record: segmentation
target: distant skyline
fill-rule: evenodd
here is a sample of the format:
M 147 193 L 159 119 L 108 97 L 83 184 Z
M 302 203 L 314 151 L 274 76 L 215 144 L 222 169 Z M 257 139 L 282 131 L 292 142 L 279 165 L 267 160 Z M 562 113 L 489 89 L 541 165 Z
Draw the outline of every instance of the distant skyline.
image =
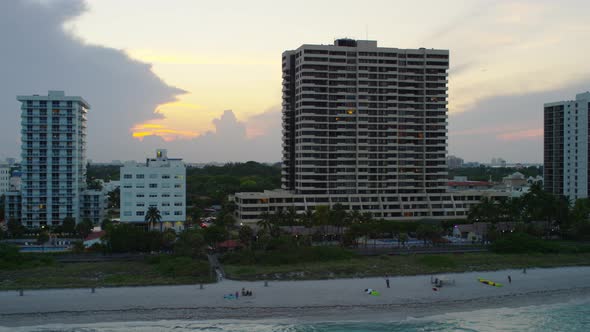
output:
M 470 161 L 489 162 L 492 157 L 502 157 L 508 162 L 542 162 L 543 102 L 575 99 L 575 94 L 590 90 L 590 63 L 586 59 L 590 46 L 581 42 L 589 37 L 590 31 L 586 16 L 590 3 L 583 1 L 418 1 L 412 2 L 374 1 L 362 3 L 347 1 L 300 1 L 296 7 L 274 1 L 237 1 L 209 2 L 185 0 L 158 1 L 154 0 L 23 0 L 0 2 L 0 18 L 6 28 L 0 30 L 0 35 L 6 46 L 0 64 L 0 106 L 3 116 L 0 126 L 0 159 L 19 155 L 19 106 L 15 95 L 46 94 L 48 90 L 63 90 L 69 95 L 81 95 L 93 106 L 89 113 L 88 158 L 98 161 L 143 159 L 159 146 L 189 162 L 228 161 L 280 162 L 281 132 L 281 53 L 304 44 L 330 44 L 338 37 L 377 40 L 380 46 L 406 48 L 423 47 L 449 49 L 451 68 L 449 76 L 449 153 Z

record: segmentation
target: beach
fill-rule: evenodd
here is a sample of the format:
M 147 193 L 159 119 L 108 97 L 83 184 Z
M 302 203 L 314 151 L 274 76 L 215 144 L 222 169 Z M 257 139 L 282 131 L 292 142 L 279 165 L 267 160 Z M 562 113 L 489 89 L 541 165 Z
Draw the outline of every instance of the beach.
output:
M 563 302 L 590 295 L 590 266 L 542 269 L 512 270 L 485 272 L 472 272 L 441 275 L 435 276 L 454 281 L 454 285 L 446 285 L 434 291 L 430 275 L 389 277 L 391 288 L 386 288 L 385 278 L 339 279 L 304 281 L 268 281 L 268 288 L 262 281 L 254 282 L 224 280 L 215 284 L 205 284 L 203 290 L 197 285 L 106 288 L 97 288 L 94 294 L 88 289 L 69 289 L 25 290 L 22 297 L 15 291 L 0 292 L 0 326 L 15 326 L 60 323 L 80 323 L 188 319 L 192 320 L 215 319 L 303 319 L 308 320 L 353 319 L 403 319 L 409 317 L 420 317 L 459 311 L 493 308 L 515 307 Z M 252 290 L 253 296 L 227 300 L 224 296 L 242 289 Z M 479 277 L 503 284 L 503 287 L 494 287 L 476 281 Z M 379 292 L 379 296 L 373 296 L 364 292 L 368 287 Z M 508 274 L 513 281 L 508 283 Z

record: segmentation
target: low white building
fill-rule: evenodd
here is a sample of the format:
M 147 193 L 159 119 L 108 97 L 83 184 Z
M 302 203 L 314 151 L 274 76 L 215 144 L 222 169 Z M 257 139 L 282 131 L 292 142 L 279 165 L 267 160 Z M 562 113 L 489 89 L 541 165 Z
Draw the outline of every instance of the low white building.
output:
M 158 149 L 156 153 L 156 158 L 148 158 L 145 163 L 126 162 L 120 170 L 120 222 L 145 223 L 145 216 L 149 207 L 155 207 L 159 210 L 165 227 L 179 230 L 183 228 L 183 224 L 186 218 L 186 168 L 181 159 L 168 158 L 166 150 Z

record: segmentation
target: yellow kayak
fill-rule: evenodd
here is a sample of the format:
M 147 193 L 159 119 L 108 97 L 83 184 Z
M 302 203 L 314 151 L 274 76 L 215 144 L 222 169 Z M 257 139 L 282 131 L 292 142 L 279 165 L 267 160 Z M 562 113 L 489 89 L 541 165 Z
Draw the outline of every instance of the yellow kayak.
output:
M 481 278 L 478 278 L 477 280 L 482 283 L 488 285 L 497 287 L 501 287 L 504 286 L 500 283 L 494 282 L 493 281 Z

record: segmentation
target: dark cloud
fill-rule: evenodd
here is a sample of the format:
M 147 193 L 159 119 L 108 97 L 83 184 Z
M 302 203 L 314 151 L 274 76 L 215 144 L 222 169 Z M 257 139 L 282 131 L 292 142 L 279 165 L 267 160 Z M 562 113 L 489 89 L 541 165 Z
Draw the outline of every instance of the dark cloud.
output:
M 0 139 L 3 143 L 1 154 L 7 156 L 18 156 L 20 144 L 20 108 L 15 95 L 46 94 L 48 90 L 63 90 L 69 95 L 80 95 L 92 105 L 88 118 L 88 157 L 98 160 L 107 160 L 125 158 L 141 159 L 146 155 L 143 146 L 136 140 L 132 139 L 130 129 L 133 125 L 161 117 L 153 112 L 157 105 L 175 100 L 176 96 L 184 92 L 166 84 L 151 71 L 150 65 L 130 59 L 123 51 L 105 47 L 89 45 L 65 32 L 63 26 L 65 22 L 82 14 L 87 8 L 82 0 L 62 0 L 43 3 L 28 1 L 0 1 L 0 39 L 3 45 L 0 55 L 0 104 L 3 119 L 0 123 Z

